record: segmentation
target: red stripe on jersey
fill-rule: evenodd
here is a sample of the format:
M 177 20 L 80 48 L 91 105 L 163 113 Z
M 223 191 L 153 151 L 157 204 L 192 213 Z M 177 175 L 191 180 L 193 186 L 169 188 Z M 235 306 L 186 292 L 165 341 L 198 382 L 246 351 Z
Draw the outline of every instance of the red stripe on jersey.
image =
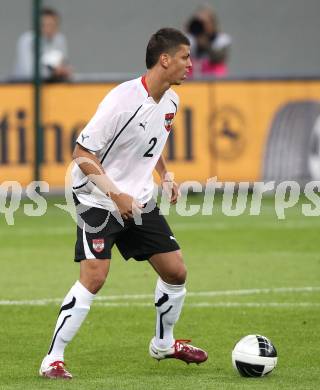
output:
M 148 88 L 146 82 L 146 75 L 143 75 L 141 79 L 141 81 L 144 87 L 148 94 L 148 96 L 150 96 Z

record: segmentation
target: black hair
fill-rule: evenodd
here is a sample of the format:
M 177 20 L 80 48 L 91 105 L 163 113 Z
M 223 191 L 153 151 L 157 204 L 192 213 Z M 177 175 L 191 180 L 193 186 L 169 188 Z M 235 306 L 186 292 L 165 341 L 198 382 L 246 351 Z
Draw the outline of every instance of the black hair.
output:
M 171 52 L 178 48 L 179 45 L 186 45 L 190 46 L 190 42 L 188 38 L 180 31 L 176 29 L 172 28 L 162 28 L 152 35 L 148 43 L 146 51 L 146 65 L 147 69 L 152 68 L 158 61 L 161 54 Z

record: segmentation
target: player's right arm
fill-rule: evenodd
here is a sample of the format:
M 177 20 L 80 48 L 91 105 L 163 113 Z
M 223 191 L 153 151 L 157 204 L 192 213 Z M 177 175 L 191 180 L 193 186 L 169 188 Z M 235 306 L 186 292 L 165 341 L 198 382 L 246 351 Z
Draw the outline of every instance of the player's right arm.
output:
M 121 193 L 120 191 L 106 173 L 97 157 L 92 153 L 79 144 L 76 144 L 73 154 L 73 158 L 75 162 L 92 183 L 93 183 L 105 194 L 111 198 L 116 205 L 122 217 L 126 219 L 133 217 L 133 212 L 140 207 L 131 196 L 125 193 Z
M 111 142 L 115 135 L 117 130 L 123 126 L 122 121 L 126 119 L 122 116 L 121 105 L 121 95 L 119 95 L 118 90 L 114 89 L 105 97 L 98 107 L 97 111 L 79 135 L 73 155 L 74 160 L 82 171 L 88 178 L 92 182 L 105 194 L 111 198 L 116 205 L 122 217 L 126 219 L 133 216 L 133 212 L 140 207 L 135 200 L 129 194 L 123 193 L 118 189 L 114 183 L 108 176 L 96 155 L 100 151 L 104 149 L 109 142 Z

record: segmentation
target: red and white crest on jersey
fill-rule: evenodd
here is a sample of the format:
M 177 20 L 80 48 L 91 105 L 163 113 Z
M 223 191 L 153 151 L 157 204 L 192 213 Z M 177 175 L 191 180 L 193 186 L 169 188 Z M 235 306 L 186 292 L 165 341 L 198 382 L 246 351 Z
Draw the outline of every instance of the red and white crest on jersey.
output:
M 166 129 L 168 132 L 171 131 L 173 123 L 174 115 L 175 117 L 174 113 L 168 113 L 166 114 L 165 115 L 165 120 L 164 125 Z
M 93 250 L 98 253 L 102 252 L 105 246 L 104 243 L 104 239 L 102 238 L 100 239 L 94 239 L 92 240 Z

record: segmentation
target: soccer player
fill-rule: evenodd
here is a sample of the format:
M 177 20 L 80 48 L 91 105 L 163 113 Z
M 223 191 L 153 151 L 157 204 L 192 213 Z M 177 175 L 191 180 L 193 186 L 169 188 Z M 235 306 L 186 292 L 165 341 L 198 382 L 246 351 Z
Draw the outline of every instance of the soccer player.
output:
M 73 188 L 78 220 L 75 260 L 80 262 L 80 277 L 65 297 L 60 310 L 49 350 L 40 367 L 40 375 L 47 378 L 58 378 L 71 379 L 72 375 L 65 369 L 64 350 L 82 324 L 97 293 L 103 285 L 109 271 L 112 245 L 116 244 L 124 259 L 147 260 L 159 275 L 155 291 L 156 327 L 155 335 L 150 341 L 149 352 L 152 357 L 158 360 L 169 358 L 179 359 L 187 363 L 203 363 L 207 358 L 208 353 L 187 343 L 191 340 L 178 340 L 173 337 L 173 328 L 180 315 L 186 293 L 186 269 L 179 246 L 169 226 L 152 199 L 154 185 L 152 175 L 154 168 L 160 176 L 162 185 L 166 190 L 171 189 L 171 204 L 177 203 L 178 186 L 168 175 L 165 161 L 162 152 L 180 101 L 170 85 L 181 85 L 191 67 L 189 40 L 184 34 L 174 28 L 164 28 L 152 35 L 147 46 L 146 55 L 147 73 L 143 76 L 121 84 L 112 90 L 103 100 L 94 116 L 79 135 L 73 156 L 76 162 L 73 172 Z

